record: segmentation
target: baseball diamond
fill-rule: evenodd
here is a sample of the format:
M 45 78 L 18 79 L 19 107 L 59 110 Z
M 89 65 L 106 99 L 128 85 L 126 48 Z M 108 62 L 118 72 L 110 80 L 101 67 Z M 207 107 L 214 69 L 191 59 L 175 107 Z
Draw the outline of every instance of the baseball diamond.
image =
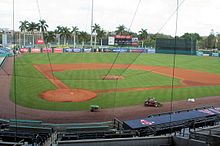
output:
M 27 119 L 42 120 L 55 123 L 72 122 L 86 122 L 105 121 L 110 120 L 115 117 L 125 120 L 137 118 L 147 114 L 165 112 L 170 110 L 170 104 L 172 87 L 171 85 L 173 68 L 172 67 L 172 55 L 162 54 L 124 53 L 120 53 L 118 57 L 116 53 L 62 53 L 64 54 L 23 54 L 15 58 L 15 79 L 10 76 L 5 76 L 5 72 L 1 69 L 1 84 L 2 112 L 2 118 L 13 118 L 13 110 L 15 99 L 17 104 L 18 116 L 23 119 Z M 173 102 L 173 109 L 181 109 L 190 108 L 207 105 L 218 105 L 219 100 L 220 88 L 219 84 L 220 80 L 220 70 L 218 64 L 218 58 L 181 55 L 176 55 L 177 59 L 173 81 L 174 93 Z M 164 105 L 159 108 L 148 108 L 143 106 L 144 101 L 149 97 L 154 97 Z M 10 74 L 13 70 L 13 58 L 9 57 L 5 61 L 4 69 Z M 100 105 L 101 111 L 94 113 L 88 112 L 90 105 Z M 110 76 L 124 77 L 109 80 L 102 77 L 107 75 Z M 195 98 L 196 102 L 188 102 L 187 98 Z M 118 58 L 113 65 L 113 63 L 116 57 Z M 52 119 L 50 114 L 54 114 Z M 47 59 L 49 55 L 50 61 Z M 16 86 L 16 91 L 13 90 Z

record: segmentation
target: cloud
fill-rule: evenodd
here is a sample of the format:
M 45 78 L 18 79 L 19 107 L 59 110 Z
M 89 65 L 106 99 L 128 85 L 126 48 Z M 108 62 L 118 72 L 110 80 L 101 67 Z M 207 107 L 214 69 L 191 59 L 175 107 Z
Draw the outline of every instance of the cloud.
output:
M 90 32 L 91 14 L 91 4 L 92 0 L 39 0 L 40 10 L 42 18 L 46 20 L 51 30 L 55 29 L 59 25 L 71 27 L 72 26 L 78 26 L 82 30 Z M 179 11 L 178 31 L 178 35 L 181 35 L 186 32 L 196 32 L 202 35 L 208 35 L 211 29 L 215 29 L 215 32 L 220 32 L 220 21 L 218 21 L 218 15 L 220 12 L 220 1 L 216 0 L 185 0 Z M 94 0 L 94 23 L 99 23 L 105 30 L 114 30 L 119 25 L 123 24 L 127 27 L 129 27 L 139 0 Z M 142 28 L 148 29 L 149 32 L 154 33 L 158 32 L 162 26 L 170 16 L 176 10 L 176 0 L 142 0 L 133 23 L 131 30 L 137 32 Z M 20 0 L 15 2 L 15 27 L 17 31 L 20 24 L 19 21 L 27 20 L 36 22 L 40 19 L 36 0 Z M 12 0 L 1 0 L 1 8 L 0 12 L 1 22 L 0 27 L 12 28 Z M 175 27 L 175 14 L 161 31 L 163 33 L 174 35 Z M 180 4 L 183 0 L 179 0 Z

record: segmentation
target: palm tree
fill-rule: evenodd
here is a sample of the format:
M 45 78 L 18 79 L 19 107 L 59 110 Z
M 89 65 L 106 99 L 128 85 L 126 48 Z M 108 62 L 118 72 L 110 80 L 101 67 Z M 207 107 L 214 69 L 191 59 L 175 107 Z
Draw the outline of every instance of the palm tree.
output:
M 34 44 L 35 39 L 34 36 L 34 31 L 38 30 L 39 26 L 38 28 L 39 25 L 37 23 L 31 22 L 32 23 L 28 23 L 28 27 L 27 30 L 31 32 L 32 36 L 32 46 L 34 47 L 35 42 Z
M 146 40 L 148 36 L 148 34 L 147 29 L 142 29 L 139 31 L 139 35 L 138 35 L 140 40 L 142 41 L 142 48 L 143 46 L 144 40 Z
M 60 45 L 60 38 L 64 37 L 62 38 L 64 38 L 63 44 L 65 45 L 67 40 L 71 35 L 70 28 L 61 26 L 57 26 L 57 30 L 56 28 L 55 33 L 59 35 L 58 45 L 59 43 Z
M 106 36 L 106 32 L 102 29 L 98 31 L 97 36 L 100 40 L 100 44 L 102 47 L 102 39 Z
M 139 38 L 142 40 L 147 39 L 148 35 L 147 29 L 141 29 L 139 32 Z
M 84 47 L 84 43 L 89 39 L 89 37 L 88 33 L 84 31 L 80 31 L 79 34 L 79 39 L 80 39 L 82 43 L 82 47 Z
M 125 35 L 126 33 L 126 27 L 123 25 L 119 25 L 116 29 L 115 33 L 117 34 L 115 35 Z
M 70 29 L 71 28 L 65 27 L 61 27 L 61 33 L 60 31 L 61 37 L 65 38 L 64 39 L 64 43 L 62 44 L 66 45 L 66 43 L 67 39 L 71 36 Z
M 61 34 L 62 28 L 61 26 L 57 26 L 57 27 L 54 32 L 55 32 L 55 35 L 58 35 L 58 45 L 60 45 Z
M 73 26 L 72 29 L 71 34 L 73 34 L 74 44 L 74 49 L 76 46 L 76 35 L 78 34 L 78 30 L 79 30 L 77 26 Z
M 45 31 L 46 33 L 47 31 L 48 25 L 47 25 L 45 20 L 43 19 L 44 20 L 39 20 L 38 26 L 38 30 L 40 30 L 41 34 L 41 38 L 45 39 L 44 38 Z
M 20 21 L 21 25 L 19 27 L 20 31 L 24 33 L 23 38 L 24 36 L 23 43 L 24 47 L 25 45 L 25 34 L 28 27 L 29 22 L 26 20 L 24 21 Z
M 94 46 L 96 47 L 96 37 L 99 30 L 100 32 L 101 27 L 97 24 L 95 23 L 93 27 L 92 25 L 93 30 L 92 28 L 92 33 L 94 33 L 95 37 L 94 44 L 95 42 Z
M 49 32 L 45 33 L 44 37 L 45 41 L 45 44 L 48 45 L 50 43 L 55 41 L 56 36 L 55 32 L 51 31 L 47 31 Z

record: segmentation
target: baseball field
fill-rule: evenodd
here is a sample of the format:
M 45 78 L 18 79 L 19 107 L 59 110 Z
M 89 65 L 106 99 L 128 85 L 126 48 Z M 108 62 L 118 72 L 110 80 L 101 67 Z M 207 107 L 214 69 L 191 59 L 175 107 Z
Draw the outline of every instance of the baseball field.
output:
M 20 57 L 16 58 L 14 74 L 15 74 L 11 87 L 11 100 L 14 101 L 19 105 L 30 108 L 36 109 L 62 111 L 73 111 L 88 110 L 89 105 L 98 105 L 102 108 L 106 108 L 123 107 L 135 105 L 143 105 L 145 99 L 149 97 L 154 97 L 161 102 L 167 102 L 172 100 L 186 100 L 189 98 L 197 98 L 220 95 L 220 62 L 218 57 L 204 57 L 181 55 L 175 55 L 160 54 L 118 53 L 120 54 L 112 53 L 63 53 L 61 54 L 25 54 Z M 173 97 L 171 96 L 173 90 Z M 173 69 L 175 63 L 175 69 Z

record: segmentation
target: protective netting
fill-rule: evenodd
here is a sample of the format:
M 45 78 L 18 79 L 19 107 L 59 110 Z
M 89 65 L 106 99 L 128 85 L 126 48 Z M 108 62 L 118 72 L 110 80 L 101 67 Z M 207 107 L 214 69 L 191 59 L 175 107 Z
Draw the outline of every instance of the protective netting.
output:
M 24 54 L 13 57 L 9 57 L 5 60 L 1 70 L 1 118 L 14 118 L 16 108 L 16 115 L 18 119 L 23 119 L 42 120 L 46 122 L 62 123 L 75 122 L 84 122 L 107 121 L 114 119 L 116 117 L 123 120 L 144 117 L 149 114 L 169 111 L 170 107 L 172 86 L 173 64 L 173 54 L 157 54 L 135 53 L 65 53 L 59 54 L 51 53 L 45 54 Z M 173 106 L 172 110 L 176 110 L 208 105 L 219 106 L 220 85 L 220 70 L 218 57 L 209 57 L 185 55 L 176 55 L 176 65 L 173 83 Z M 150 97 L 154 97 L 158 102 L 162 103 L 162 107 L 157 108 L 153 107 L 144 107 L 144 101 Z M 90 112 L 90 108 L 96 106 L 100 107 L 98 112 Z M 16 64 L 13 66 L 14 58 Z M 13 68 L 15 69 L 13 76 Z M 14 106 L 15 101 L 17 106 Z

